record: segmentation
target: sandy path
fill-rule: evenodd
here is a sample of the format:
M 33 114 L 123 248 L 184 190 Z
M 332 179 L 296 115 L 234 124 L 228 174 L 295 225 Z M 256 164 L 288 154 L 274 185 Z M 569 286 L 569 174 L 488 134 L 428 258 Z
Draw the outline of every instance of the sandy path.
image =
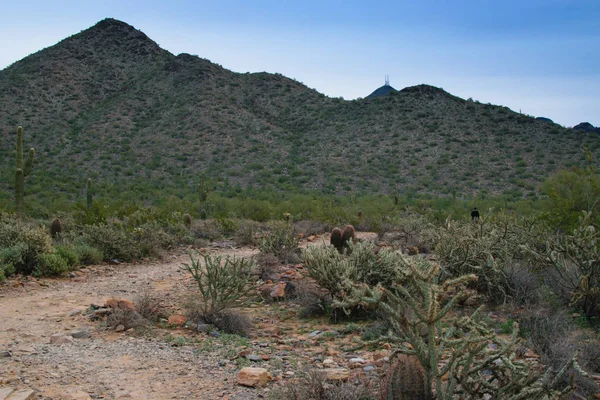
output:
M 227 398 L 236 399 L 255 398 L 258 392 L 237 387 L 235 381 L 237 370 L 234 365 L 218 366 L 221 355 L 218 348 L 202 348 L 201 343 L 196 346 L 174 347 L 160 336 L 134 337 L 127 333 L 110 332 L 102 328 L 98 322 L 91 322 L 83 312 L 93 303 L 102 304 L 111 297 L 132 299 L 149 288 L 172 305 L 180 305 L 191 285 L 190 280 L 180 266 L 190 258 L 183 252 L 170 256 L 164 261 L 133 265 L 97 266 L 84 269 L 74 278 L 23 282 L 14 288 L 19 281 L 9 281 L 0 287 L 0 352 L 9 350 L 12 356 L 0 358 L 0 386 L 29 387 L 39 393 L 39 398 L 106 399 L 200 399 Z M 89 327 L 92 337 L 85 339 L 77 339 L 71 344 L 58 345 L 49 343 L 50 336 L 57 333 L 66 333 L 82 327 Z M 251 255 L 252 249 L 226 251 L 241 256 Z

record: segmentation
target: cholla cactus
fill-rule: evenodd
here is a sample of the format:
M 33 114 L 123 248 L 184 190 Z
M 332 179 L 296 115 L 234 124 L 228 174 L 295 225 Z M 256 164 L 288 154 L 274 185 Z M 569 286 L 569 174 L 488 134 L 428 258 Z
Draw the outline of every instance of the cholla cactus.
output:
M 600 234 L 593 225 L 591 212 L 582 212 L 578 226 L 571 235 L 557 235 L 549 238 L 543 249 L 536 249 L 532 246 L 523 246 L 527 253 L 531 255 L 545 267 L 554 268 L 557 272 L 562 284 L 571 294 L 571 306 L 581 306 L 588 318 L 600 315 Z
M 32 147 L 29 151 L 24 165 L 23 162 L 23 129 L 20 125 L 17 129 L 16 158 L 15 187 L 15 201 L 16 211 L 18 219 L 21 219 L 23 214 L 24 196 L 24 178 L 28 176 L 32 170 L 33 160 L 35 155 L 35 151 Z
M 584 374 L 576 362 L 576 355 L 553 377 L 549 369 L 543 376 L 536 373 L 530 362 L 515 359 L 514 351 L 519 341 L 517 323 L 511 339 L 507 340 L 498 337 L 493 330 L 486 326 L 479 318 L 480 308 L 470 316 L 450 318 L 449 313 L 463 297 L 460 287 L 478 278 L 474 275 L 464 275 L 440 284 L 438 266 L 420 257 L 406 258 L 411 275 L 403 285 L 397 285 L 394 290 L 386 290 L 366 289 L 370 297 L 362 297 L 366 301 L 376 301 L 387 311 L 399 335 L 395 338 L 399 345 L 398 352 L 415 356 L 426 372 L 426 381 L 435 392 L 435 399 L 450 400 L 459 396 L 465 398 L 497 398 L 514 400 L 523 399 L 558 399 L 570 392 L 573 387 L 567 387 L 560 391 L 553 389 L 571 367 Z

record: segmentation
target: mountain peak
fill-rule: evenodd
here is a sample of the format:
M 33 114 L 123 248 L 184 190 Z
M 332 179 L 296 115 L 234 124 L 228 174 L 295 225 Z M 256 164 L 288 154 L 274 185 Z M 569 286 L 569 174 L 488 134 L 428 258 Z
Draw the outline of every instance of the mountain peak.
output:
M 133 55 L 140 55 L 157 54 L 163 51 L 154 41 L 141 31 L 126 23 L 113 18 L 105 18 L 89 28 L 63 41 L 70 44 L 82 45 L 85 47 L 90 47 L 103 52 L 110 51 L 119 48 Z
M 393 92 L 397 92 L 397 90 L 388 84 L 386 82 L 386 84 L 380 87 L 373 92 L 369 95 L 368 94 L 367 98 L 371 98 L 385 96 Z

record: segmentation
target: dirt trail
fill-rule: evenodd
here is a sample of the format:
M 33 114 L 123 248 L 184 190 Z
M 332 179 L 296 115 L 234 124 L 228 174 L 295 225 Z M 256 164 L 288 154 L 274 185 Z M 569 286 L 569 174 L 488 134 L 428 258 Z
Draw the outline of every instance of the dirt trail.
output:
M 208 348 L 201 351 L 191 346 L 175 347 L 160 337 L 134 337 L 130 334 L 107 331 L 97 322 L 90 322 L 84 311 L 93 303 L 102 305 L 106 299 L 113 297 L 132 299 L 142 292 L 150 288 L 168 303 L 180 306 L 192 283 L 185 272 L 180 269 L 182 263 L 190 261 L 187 255 L 182 251 L 161 262 L 150 262 L 134 265 L 96 266 L 83 269 L 72 278 L 34 281 L 9 281 L 0 287 L 0 353 L 8 351 L 0 360 L 0 386 L 27 387 L 35 390 L 39 398 L 63 399 L 217 399 L 221 398 L 240 399 L 256 398 L 260 391 L 240 388 L 235 383 L 237 369 L 233 366 L 219 366 L 220 354 L 217 349 Z M 72 344 L 50 344 L 50 336 L 57 333 L 65 333 L 87 326 L 92 334 L 90 338 L 74 340 Z M 252 249 L 226 251 L 241 256 L 252 255 Z

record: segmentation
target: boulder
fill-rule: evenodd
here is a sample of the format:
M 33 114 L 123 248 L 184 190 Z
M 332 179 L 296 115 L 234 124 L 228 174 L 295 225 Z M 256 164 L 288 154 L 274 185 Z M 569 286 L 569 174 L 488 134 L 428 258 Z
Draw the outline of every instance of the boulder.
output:
M 237 381 L 239 385 L 251 387 L 263 387 L 270 382 L 273 378 L 271 374 L 264 368 L 250 367 L 245 367 L 240 370 Z

